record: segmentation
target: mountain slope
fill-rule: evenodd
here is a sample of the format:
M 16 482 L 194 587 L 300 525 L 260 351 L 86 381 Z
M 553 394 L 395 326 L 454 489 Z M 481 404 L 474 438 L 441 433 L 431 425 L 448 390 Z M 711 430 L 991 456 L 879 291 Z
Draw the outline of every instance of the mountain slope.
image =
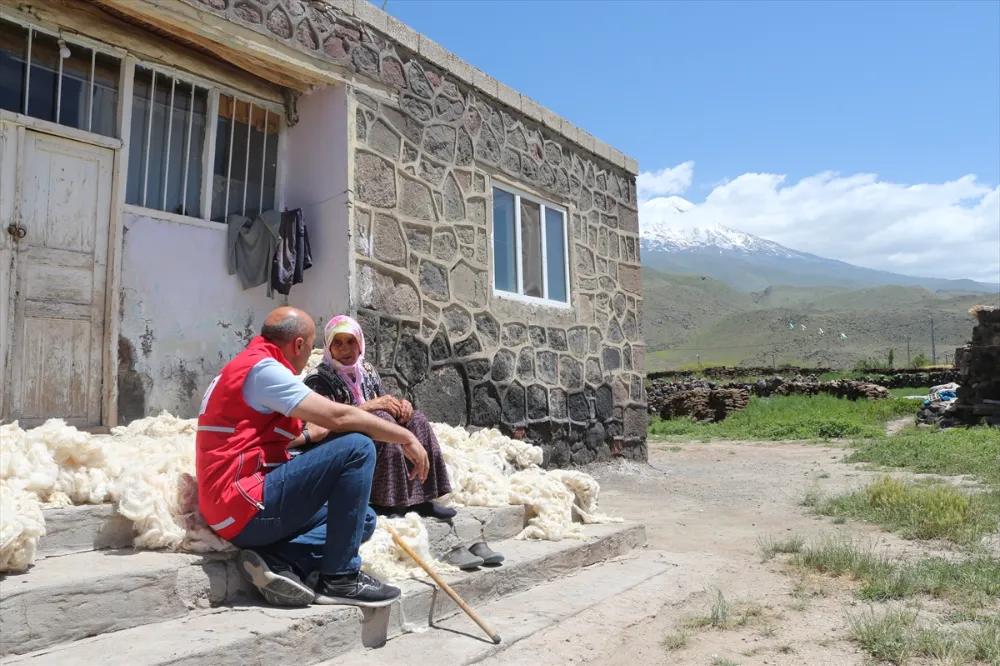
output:
M 666 273 L 691 273 L 715 278 L 740 291 L 757 291 L 772 285 L 782 284 L 806 287 L 817 286 L 837 286 L 854 289 L 891 285 L 921 287 L 934 291 L 949 291 L 969 293 L 996 291 L 996 287 L 969 280 L 953 280 L 909 276 L 855 266 L 847 263 L 789 249 L 777 243 L 719 225 L 697 228 L 686 226 L 684 215 L 694 205 L 679 197 L 667 197 L 650 202 L 661 215 L 658 223 L 643 223 L 640 233 L 643 265 Z
M 898 365 L 906 362 L 907 337 L 913 358 L 919 353 L 931 356 L 930 318 L 934 317 L 938 359 L 942 362 L 970 337 L 973 322 L 967 311 L 974 304 L 996 301 L 995 294 L 962 295 L 936 294 L 922 288 L 889 286 L 857 291 L 834 287 L 773 287 L 758 293 L 738 292 L 719 281 L 702 276 L 662 274 L 647 268 L 643 270 L 644 292 L 644 331 L 648 371 L 686 367 L 698 364 L 735 364 L 745 360 L 758 364 L 791 363 L 850 368 L 860 359 L 886 356 L 892 348 Z M 840 339 L 840 332 L 846 333 L 847 340 Z

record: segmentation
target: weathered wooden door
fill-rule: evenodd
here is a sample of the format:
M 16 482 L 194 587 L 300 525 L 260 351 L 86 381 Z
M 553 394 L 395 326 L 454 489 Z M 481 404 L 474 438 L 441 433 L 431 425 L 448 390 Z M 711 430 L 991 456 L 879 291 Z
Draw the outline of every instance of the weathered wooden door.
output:
M 19 128 L 17 136 L 17 162 L 15 230 L 7 236 L 14 246 L 12 335 L 9 362 L 10 381 L 4 402 L 4 420 L 18 420 L 27 427 L 56 416 L 75 426 L 101 425 L 106 317 L 105 311 L 114 150 Z
M 7 361 L 12 330 L 12 315 L 11 304 L 15 239 L 7 231 L 16 210 L 15 201 L 17 166 L 17 131 L 14 125 L 0 121 L 0 416 L 6 416 L 5 406 L 8 393 Z

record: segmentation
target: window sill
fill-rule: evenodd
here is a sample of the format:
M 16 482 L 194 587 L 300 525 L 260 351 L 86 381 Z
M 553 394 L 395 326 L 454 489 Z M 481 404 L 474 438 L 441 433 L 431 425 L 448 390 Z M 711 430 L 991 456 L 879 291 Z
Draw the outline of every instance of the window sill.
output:
M 493 294 L 497 297 L 506 300 L 510 300 L 533 305 L 551 308 L 562 309 L 572 309 L 571 303 L 535 297 L 494 289 Z
M 129 204 L 122 206 L 125 213 L 157 220 L 189 225 L 219 231 L 225 231 L 227 228 L 227 224 L 218 222 L 208 221 L 201 218 L 190 217 Z

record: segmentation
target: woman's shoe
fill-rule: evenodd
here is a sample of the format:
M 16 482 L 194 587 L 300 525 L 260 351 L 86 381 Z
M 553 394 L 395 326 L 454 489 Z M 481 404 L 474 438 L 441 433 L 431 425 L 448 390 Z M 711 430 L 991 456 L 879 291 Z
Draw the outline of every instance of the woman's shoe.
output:
M 454 548 L 440 558 L 444 562 L 452 565 L 463 571 L 475 570 L 484 564 L 484 560 L 481 558 L 472 554 L 468 549 L 459 546 Z
M 441 506 L 431 501 L 429 501 L 410 508 L 409 510 L 416 511 L 421 517 L 434 518 L 440 520 L 449 520 L 453 518 L 457 515 L 457 511 L 451 508 Z
M 469 548 L 469 552 L 473 555 L 482 559 L 484 564 L 488 566 L 494 566 L 498 565 L 504 561 L 505 557 L 501 554 L 492 550 L 485 541 L 481 541 L 474 544 Z

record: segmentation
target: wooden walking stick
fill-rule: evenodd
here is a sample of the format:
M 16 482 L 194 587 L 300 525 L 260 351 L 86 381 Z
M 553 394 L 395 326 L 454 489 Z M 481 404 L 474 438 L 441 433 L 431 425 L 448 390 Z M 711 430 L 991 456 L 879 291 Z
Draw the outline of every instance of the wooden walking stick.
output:
M 405 551 L 434 581 L 440 588 L 448 594 L 451 598 L 491 639 L 496 644 L 500 644 L 501 636 L 496 632 L 469 607 L 467 603 L 427 564 L 419 556 L 398 534 L 386 521 L 384 526 L 392 537 L 395 543 Z

